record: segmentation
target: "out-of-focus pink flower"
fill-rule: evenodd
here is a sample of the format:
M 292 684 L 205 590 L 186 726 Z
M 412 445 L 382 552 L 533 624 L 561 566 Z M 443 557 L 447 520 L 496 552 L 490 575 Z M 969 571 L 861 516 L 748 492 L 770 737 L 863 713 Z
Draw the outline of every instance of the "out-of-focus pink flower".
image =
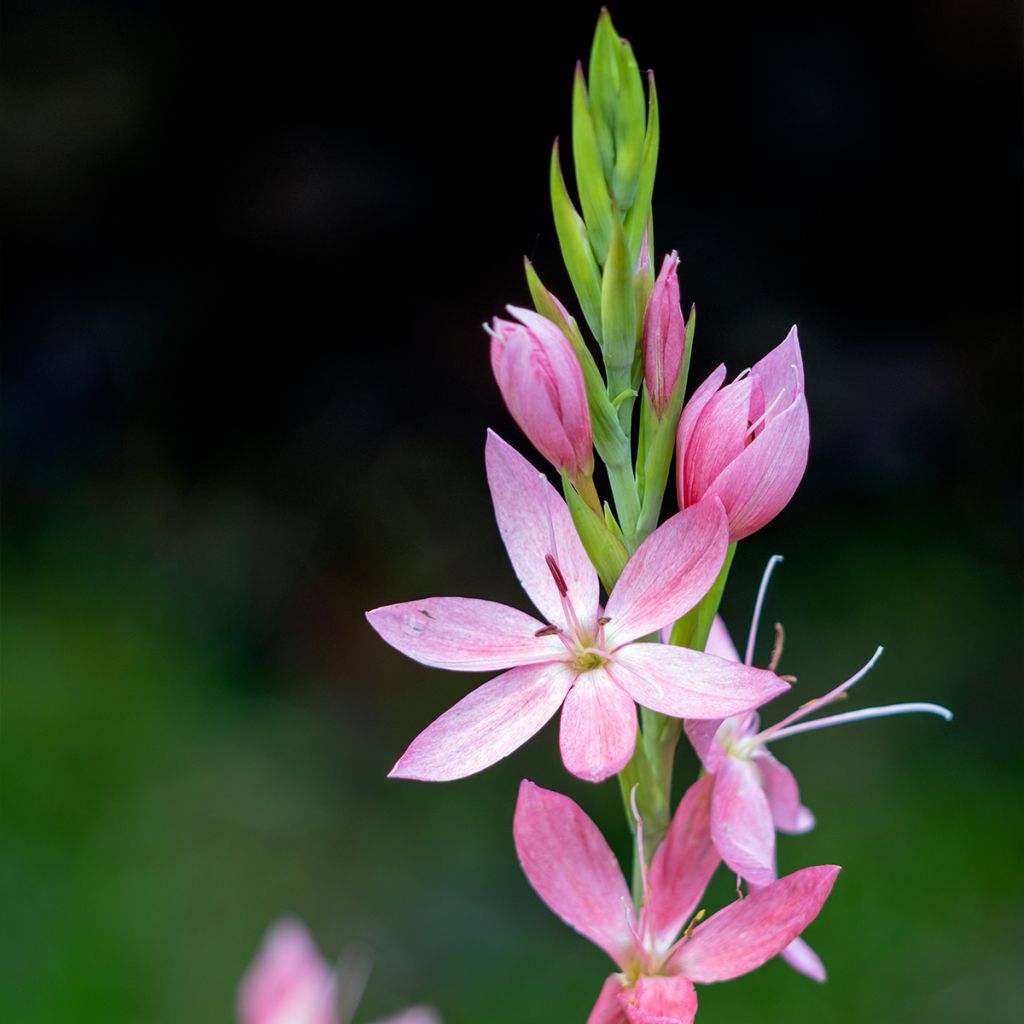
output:
M 947 709 L 931 703 L 910 703 L 862 709 L 810 721 L 801 720 L 838 699 L 869 672 L 883 652 L 881 646 L 863 668 L 826 695 L 806 703 L 774 725 L 762 729 L 756 711 L 719 721 L 689 721 L 684 728 L 713 784 L 711 803 L 711 837 L 725 864 L 751 884 L 752 890 L 771 884 L 777 878 L 775 833 L 802 834 L 814 827 L 815 817 L 801 802 L 798 785 L 790 769 L 774 758 L 766 744 L 800 733 L 852 721 L 906 713 L 927 712 L 949 719 L 953 716 Z M 802 942 L 782 954 L 792 966 L 816 980 L 824 980 L 824 968 L 814 952 Z M 741 659 L 721 618 L 715 618 L 706 651 L 737 663 Z M 754 642 L 770 575 L 782 557 L 773 555 L 765 571 L 757 597 L 744 662 L 752 662 Z
M 643 330 L 643 353 L 645 381 L 649 397 L 656 414 L 661 417 L 668 405 L 677 382 L 684 357 L 686 326 L 680 305 L 680 297 L 677 271 L 679 263 L 678 253 L 674 252 L 666 256 L 649 298 L 644 317 Z
M 753 708 L 788 688 L 775 674 L 669 644 L 635 642 L 685 614 L 705 595 L 719 573 L 727 548 L 727 528 L 721 506 L 714 498 L 677 514 L 661 526 L 634 552 L 602 610 L 598 576 L 583 548 L 566 504 L 544 477 L 492 431 L 486 447 L 487 474 L 499 529 L 519 580 L 544 619 L 540 620 L 503 604 L 464 598 L 431 598 L 368 611 L 367 620 L 387 643 L 423 664 L 460 671 L 510 669 L 468 695 L 424 730 L 392 769 L 391 776 L 442 782 L 472 774 L 502 759 L 529 739 L 562 707 L 559 743 L 566 769 L 581 778 L 597 782 L 621 770 L 632 756 L 637 732 L 636 703 L 677 718 L 716 718 Z
M 239 1024 L 348 1024 L 361 998 L 369 967 L 363 960 L 343 961 L 338 970 L 333 970 L 324 962 L 305 926 L 297 919 L 283 919 L 269 928 L 259 952 L 243 978 L 238 992 L 237 1013 Z M 441 1024 L 440 1016 L 431 1008 L 417 1005 L 375 1024 Z
M 713 493 L 723 502 L 729 521 L 730 542 L 743 539 L 767 524 L 786 506 L 797 488 L 806 467 L 809 443 L 809 424 L 804 389 L 804 375 L 797 330 L 794 326 L 783 342 L 734 382 L 722 388 L 726 373 L 724 365 L 719 366 L 689 399 L 681 415 L 677 440 L 677 483 L 680 508 L 686 508 Z
M 520 323 L 495 318 L 488 331 L 491 338 L 490 356 L 495 379 L 513 419 L 542 455 L 560 471 L 564 470 L 572 478 L 591 475 L 594 463 L 591 420 L 582 371 L 572 346 L 559 327 L 539 314 L 527 309 L 509 306 L 508 310 Z
M 564 921 L 607 953 L 620 969 L 606 980 L 587 1024 L 691 1024 L 698 1006 L 693 983 L 724 981 L 752 971 L 790 945 L 818 915 L 840 869 L 835 866 L 817 866 L 798 871 L 726 907 L 701 924 L 686 926 L 720 860 L 710 839 L 710 780 L 704 777 L 686 792 L 643 880 L 643 901 L 638 915 L 616 859 L 596 826 L 571 799 L 523 781 L 514 818 L 514 838 L 522 869 L 539 896 Z M 642 852 L 642 823 L 637 816 L 637 848 Z

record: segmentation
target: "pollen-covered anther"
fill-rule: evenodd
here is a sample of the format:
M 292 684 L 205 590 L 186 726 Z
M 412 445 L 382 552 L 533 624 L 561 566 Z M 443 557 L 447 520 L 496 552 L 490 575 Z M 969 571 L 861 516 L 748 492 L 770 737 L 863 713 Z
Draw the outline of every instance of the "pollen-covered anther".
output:
M 547 565 L 561 596 L 565 598 L 568 594 L 568 587 L 564 578 L 554 558 L 551 554 L 545 554 L 545 561 Z
M 548 625 L 536 631 L 534 635 L 539 638 L 549 636 L 558 635 L 561 631 L 559 627 L 555 625 Z

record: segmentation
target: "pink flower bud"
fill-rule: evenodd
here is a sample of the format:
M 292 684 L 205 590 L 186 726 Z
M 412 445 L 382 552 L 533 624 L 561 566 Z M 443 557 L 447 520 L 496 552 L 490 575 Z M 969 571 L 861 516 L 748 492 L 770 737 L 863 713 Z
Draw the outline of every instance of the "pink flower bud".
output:
M 686 327 L 680 305 L 677 271 L 679 260 L 675 251 L 666 256 L 650 296 L 644 316 L 643 333 L 644 373 L 649 397 L 656 414 L 661 417 L 670 401 L 684 358 Z
M 722 502 L 728 515 L 730 542 L 741 540 L 767 524 L 783 509 L 794 494 L 806 467 L 809 443 L 809 422 L 804 390 L 804 374 L 796 326 L 783 342 L 734 382 L 722 388 L 726 373 L 724 365 L 717 368 L 692 396 L 682 412 L 677 439 L 677 483 L 680 508 L 698 503 L 706 494 L 715 494 Z
M 533 311 L 510 306 L 507 310 L 521 322 L 516 323 L 496 318 L 490 328 L 492 369 L 505 402 L 514 420 L 539 451 L 560 471 L 564 469 L 572 479 L 593 471 L 592 430 L 582 371 L 569 341 L 555 324 Z

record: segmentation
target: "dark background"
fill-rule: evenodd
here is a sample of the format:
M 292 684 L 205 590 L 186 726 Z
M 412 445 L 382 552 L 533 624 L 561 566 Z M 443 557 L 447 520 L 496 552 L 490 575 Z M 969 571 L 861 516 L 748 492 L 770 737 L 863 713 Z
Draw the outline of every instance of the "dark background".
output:
M 7 5 L 1 185 L 6 245 L 3 435 L 5 451 L 3 832 L 0 1015 L 5 1021 L 223 1021 L 264 927 L 284 911 L 305 917 L 329 959 L 351 944 L 373 950 L 376 964 L 361 1020 L 415 1000 L 435 1003 L 449 1022 L 582 1021 L 610 964 L 545 910 L 516 867 L 509 828 L 517 781 L 524 775 L 577 797 L 624 857 L 628 842 L 615 788 L 572 781 L 558 763 L 554 727 L 485 775 L 442 787 L 385 781 L 385 773 L 415 733 L 480 679 L 421 668 L 387 649 L 363 622 L 364 608 L 432 593 L 458 593 L 523 604 L 494 529 L 481 463 L 488 424 L 525 449 L 490 379 L 482 323 L 508 302 L 527 303 L 521 255 L 567 300 L 546 197 L 550 140 L 568 132 L 572 62 L 588 52 L 596 5 L 506 5 L 466 14 L 442 7 L 210 7 L 45 3 Z M 700 308 L 693 381 L 724 359 L 736 373 L 800 324 L 812 420 L 811 464 L 798 496 L 774 525 L 741 545 L 723 610 L 742 635 L 762 564 L 774 550 L 786 554 L 765 614 L 787 625 L 786 671 L 798 673 L 803 700 L 846 678 L 881 641 L 888 652 L 850 705 L 933 698 L 954 707 L 955 723 L 905 718 L 799 738 L 777 751 L 797 772 L 818 828 L 779 847 L 782 870 L 835 861 L 846 869 L 811 939 L 831 970 L 821 988 L 774 962 L 746 980 L 701 990 L 701 1021 L 954 1022 L 1019 1020 L 1021 793 L 1021 12 L 1013 3 L 934 1 L 893 4 L 625 5 L 612 15 L 658 78 L 664 132 L 655 208 L 656 249 L 679 248 L 683 296 Z M 728 879 L 718 878 L 708 909 L 728 899 Z M 695 761 L 682 751 L 679 779 L 691 779 Z

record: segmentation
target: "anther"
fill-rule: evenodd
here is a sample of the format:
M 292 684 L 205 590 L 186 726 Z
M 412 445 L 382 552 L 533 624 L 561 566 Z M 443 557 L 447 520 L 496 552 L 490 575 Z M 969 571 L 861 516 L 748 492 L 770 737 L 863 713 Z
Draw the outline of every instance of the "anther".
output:
M 769 671 L 775 671 L 781 658 L 783 651 L 785 639 L 785 632 L 781 623 L 775 622 L 775 640 L 772 651 L 771 658 L 768 668 Z
M 607 616 L 602 616 L 597 619 L 597 625 L 604 626 L 611 622 L 611 618 Z
M 705 909 L 701 908 L 696 914 L 687 926 L 683 934 L 683 939 L 688 939 L 697 925 L 701 922 L 705 915 Z
M 550 625 L 543 627 L 535 632 L 535 637 L 542 637 L 556 635 L 560 633 L 561 631 L 559 627 L 555 625 Z
M 555 583 L 562 597 L 568 596 L 568 587 L 562 574 L 556 562 L 551 554 L 545 554 L 545 561 L 551 573 Z

